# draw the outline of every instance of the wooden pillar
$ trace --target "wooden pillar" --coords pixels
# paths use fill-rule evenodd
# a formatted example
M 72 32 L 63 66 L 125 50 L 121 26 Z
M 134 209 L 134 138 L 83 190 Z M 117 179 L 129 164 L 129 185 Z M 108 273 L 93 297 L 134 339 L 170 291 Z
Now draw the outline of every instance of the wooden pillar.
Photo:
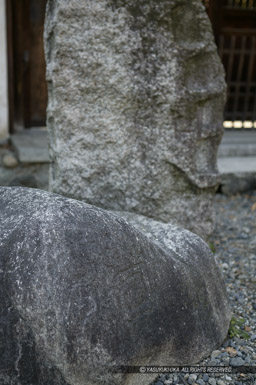
M 6 13 L 6 7 L 5 0 L 0 0 L 0 140 L 5 139 L 8 135 L 9 130 L 8 129 L 9 124 L 8 119 L 8 82 L 7 59 L 7 36 Z
M 223 19 L 223 0 L 211 0 L 209 3 L 208 14 L 211 21 L 215 38 L 216 43 L 218 46 L 219 41 L 219 37 L 222 23 Z

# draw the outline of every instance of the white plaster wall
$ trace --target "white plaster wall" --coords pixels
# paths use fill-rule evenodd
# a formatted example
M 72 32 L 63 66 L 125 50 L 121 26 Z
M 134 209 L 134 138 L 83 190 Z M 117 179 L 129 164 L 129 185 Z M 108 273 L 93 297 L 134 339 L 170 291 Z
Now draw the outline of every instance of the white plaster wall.
M 7 90 L 8 84 L 7 61 L 7 47 L 6 24 L 6 15 L 5 0 L 0 0 L 0 140 L 8 136 L 8 88 Z

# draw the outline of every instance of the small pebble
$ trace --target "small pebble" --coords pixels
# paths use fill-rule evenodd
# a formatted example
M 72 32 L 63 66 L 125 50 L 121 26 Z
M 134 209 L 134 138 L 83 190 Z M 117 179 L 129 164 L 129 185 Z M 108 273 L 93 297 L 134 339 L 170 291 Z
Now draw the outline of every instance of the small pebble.
M 224 357 L 223 356 L 222 361 L 225 365 L 228 365 L 230 361 L 230 357 Z
M 207 374 L 203 374 L 203 380 L 206 382 L 208 382 L 209 378 L 209 375 Z
M 14 168 L 18 166 L 18 162 L 15 156 L 11 154 L 6 154 L 3 158 L 3 163 L 6 168 Z
M 217 360 L 210 360 L 208 364 L 210 366 L 217 366 L 218 362 Z
M 220 350 L 214 350 L 211 354 L 211 360 L 215 360 L 215 358 L 217 358 L 220 354 L 221 353 Z
M 250 364 L 251 362 L 251 360 L 249 356 L 247 356 L 248 357 L 245 357 L 244 361 L 246 362 L 244 363 Z
M 191 385 L 193 385 L 193 384 L 196 380 L 197 379 L 197 375 L 196 374 L 193 374 L 189 375 L 187 382 Z
M 211 378 L 213 377 L 209 378 L 208 383 L 211 385 L 216 385 L 216 381 L 215 378 Z
M 237 345 L 243 345 L 244 341 L 241 339 L 237 337 L 234 337 L 234 340 Z
M 230 365 L 234 367 L 241 366 L 242 366 L 246 363 L 245 362 L 241 357 L 233 357 L 235 358 L 231 358 L 230 361 Z
M 205 385 L 205 381 L 204 381 L 201 379 L 200 379 L 196 381 L 196 384 L 201 385 Z
M 217 379 L 217 385 L 226 385 L 226 384 L 223 380 L 219 379 L 218 381 Z

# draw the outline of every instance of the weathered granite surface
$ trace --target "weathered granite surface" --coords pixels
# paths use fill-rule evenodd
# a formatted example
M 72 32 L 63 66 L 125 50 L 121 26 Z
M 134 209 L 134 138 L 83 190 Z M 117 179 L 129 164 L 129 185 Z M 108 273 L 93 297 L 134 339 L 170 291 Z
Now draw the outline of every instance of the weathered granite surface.
M 1 302 L 1 322 L 9 325 L 9 333 L 0 336 L 0 342 L 4 344 L 6 339 L 10 347 L 4 349 L 3 372 L 6 366 L 18 376 L 21 383 L 35 385 L 39 383 L 29 377 L 29 373 L 35 376 L 37 362 L 41 362 L 41 385 L 87 385 L 98 384 L 147 385 L 156 375 L 128 374 L 111 374 L 106 368 L 115 365 L 149 365 L 193 364 L 208 354 L 224 340 L 229 326 L 230 315 L 224 286 L 220 272 L 208 247 L 199 237 L 185 230 L 139 217 L 134 221 L 143 223 L 145 235 L 117 215 L 72 199 L 33 189 L 0 187 L 0 269 L 2 277 L 0 287 L 6 295 L 0 297 L 8 299 L 8 304 Z M 19 321 L 28 338 L 16 337 Z M 25 363 L 33 365 L 29 372 L 24 369 Z M 45 380 L 50 372 L 55 374 L 50 380 Z M 9 351 L 15 351 L 11 363 Z M 9 308 L 14 312 L 10 320 Z
M 217 53 L 209 20 L 200 0 L 96 0 L 81 1 L 77 0 L 49 0 L 46 17 L 45 42 L 49 96 L 48 115 L 48 126 L 50 134 L 50 154 L 52 161 L 50 176 L 50 190 L 108 209 L 132 211 L 165 222 L 179 224 L 203 236 L 212 233 L 214 222 L 214 215 L 212 207 L 212 195 L 219 181 L 216 163 L 217 148 L 222 134 L 222 113 L 225 93 L 224 72 Z
M 69 385 L 63 378 L 61 374 L 47 358 L 44 354 L 38 354 L 34 336 L 27 322 L 22 319 L 19 312 L 12 303 L 9 292 L 5 283 L 4 272 L 1 268 L 0 275 L 0 385 Z M 3 256 L 4 250 L 1 249 L 0 254 L 1 260 L 0 264 L 3 268 Z M 2 249 L 2 236 L 0 236 L 0 243 Z

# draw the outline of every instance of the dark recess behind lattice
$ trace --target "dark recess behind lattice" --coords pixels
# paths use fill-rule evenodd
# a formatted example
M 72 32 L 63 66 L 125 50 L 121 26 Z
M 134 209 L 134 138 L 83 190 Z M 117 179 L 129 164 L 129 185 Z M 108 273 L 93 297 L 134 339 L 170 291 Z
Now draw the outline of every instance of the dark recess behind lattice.
M 204 5 L 211 20 L 219 53 L 226 71 L 226 79 L 228 87 L 227 94 L 227 101 L 224 114 L 224 119 L 231 121 L 256 121 L 256 0 L 203 0 Z

